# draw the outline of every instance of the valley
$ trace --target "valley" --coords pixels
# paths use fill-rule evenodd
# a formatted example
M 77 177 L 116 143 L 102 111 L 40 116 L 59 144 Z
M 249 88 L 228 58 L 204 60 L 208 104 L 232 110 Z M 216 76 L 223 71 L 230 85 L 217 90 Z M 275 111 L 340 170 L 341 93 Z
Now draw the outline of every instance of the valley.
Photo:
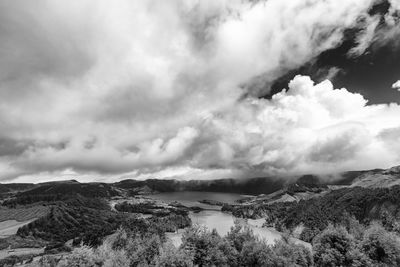
M 80 183 L 74 180 L 39 184 L 1 185 L 3 189 L 0 213 L 0 264 L 30 264 L 50 257 L 55 260 L 60 261 L 75 250 L 86 246 L 94 249 L 123 229 L 132 233 L 140 234 L 142 242 L 154 234 L 163 243 L 172 243 L 178 250 L 187 244 L 187 234 L 197 227 L 205 227 L 222 238 L 229 238 L 236 227 L 250 231 L 256 240 L 260 240 L 273 247 L 282 242 L 306 248 L 310 253 L 316 250 L 315 241 L 332 225 L 347 227 L 348 231 L 354 231 L 353 227 L 364 228 L 377 222 L 387 231 L 393 233 L 400 233 L 400 176 L 399 167 L 386 170 L 376 170 L 346 173 L 336 183 L 326 182 L 321 178 L 312 175 L 302 176 L 285 183 L 278 181 L 282 185 L 273 192 L 267 185 L 279 183 L 274 180 L 257 178 L 240 181 L 228 179 L 212 181 L 198 181 L 150 180 L 141 181 L 127 180 L 115 183 Z M 384 183 L 373 182 L 384 179 Z

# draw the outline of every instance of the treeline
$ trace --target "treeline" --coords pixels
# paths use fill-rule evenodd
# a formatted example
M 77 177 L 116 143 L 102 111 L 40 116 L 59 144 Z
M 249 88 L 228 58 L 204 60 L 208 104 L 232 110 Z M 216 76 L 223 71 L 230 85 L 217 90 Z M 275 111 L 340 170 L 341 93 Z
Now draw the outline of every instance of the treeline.
M 39 205 L 48 205 L 46 206 L 56 205 L 62 203 L 69 206 L 75 206 L 79 205 L 92 208 L 99 209 L 105 209 L 109 210 L 110 208 L 106 201 L 101 198 L 95 198 L 85 197 L 79 194 L 73 193 L 65 195 L 61 194 L 57 194 L 29 195 L 31 194 L 23 195 L 17 195 L 16 197 L 3 201 L 2 206 L 10 208 L 21 208 L 18 206 L 23 206 L 32 204 Z
M 160 216 L 164 216 L 169 214 L 188 215 L 188 213 L 189 209 L 184 206 L 175 206 L 161 207 L 156 204 L 152 202 L 132 203 L 130 203 L 126 201 L 123 202 L 115 204 L 114 208 L 118 211 L 123 212 L 137 213 L 148 214 L 152 214 Z
M 323 196 L 297 202 L 278 202 L 270 204 L 260 204 L 245 206 L 224 206 L 222 210 L 231 211 L 236 217 L 266 218 L 266 225 L 276 227 L 279 231 L 292 230 L 298 226 L 303 225 L 304 229 L 299 237 L 303 240 L 309 242 L 319 233 L 330 224 L 345 224 L 349 216 L 353 216 L 363 224 L 367 225 L 374 220 L 381 221 L 386 230 L 395 231 L 399 230 L 397 219 L 400 218 L 400 186 L 394 186 L 390 188 L 363 188 L 359 187 L 347 188 L 332 191 Z
M 103 183 L 89 183 L 67 182 L 55 182 L 51 183 L 46 183 L 34 188 L 30 190 L 19 193 L 20 196 L 27 195 L 49 195 L 58 194 L 65 195 L 74 194 L 78 194 L 85 197 L 94 198 L 105 198 L 119 195 L 119 191 L 114 188 L 111 184 Z
M 42 203 L 47 204 L 56 201 L 64 201 L 78 197 L 100 199 L 119 195 L 118 191 L 108 184 L 92 183 L 86 184 L 82 184 L 75 182 L 77 183 L 52 183 L 36 186 L 35 188 L 22 192 L 17 193 L 14 197 L 3 201 L 2 205 L 13 209 L 19 205 L 27 205 L 37 203 Z
M 120 195 L 120 190 L 114 188 L 112 185 L 104 183 L 83 183 L 83 184 L 76 182 L 53 182 L 37 185 L 32 185 L 33 189 L 25 188 L 30 190 L 17 193 L 11 198 L 4 201 L 2 205 L 12 208 L 16 207 L 19 205 L 26 205 L 40 202 L 63 201 L 75 196 L 81 196 L 87 198 L 107 198 Z
M 85 246 L 73 249 L 72 253 L 62 258 L 51 256 L 44 256 L 36 266 L 178 266 L 230 266 L 235 267 L 260 266 L 274 266 L 278 267 L 293 266 L 364 266 L 368 267 L 377 266 L 400 266 L 400 243 L 398 234 L 389 232 L 377 224 L 372 224 L 366 227 L 360 224 L 354 219 L 352 224 L 347 227 L 330 225 L 315 237 L 311 249 L 293 243 L 287 238 L 283 238 L 273 245 L 269 245 L 257 238 L 249 228 L 237 223 L 225 237 L 221 237 L 216 231 L 211 231 L 197 226 L 187 229 L 183 235 L 182 243 L 178 248 L 166 241 L 165 236 L 161 235 L 151 223 L 144 221 L 132 221 L 121 228 L 114 234 L 106 238 L 102 245 L 96 248 Z
M 123 212 L 137 213 L 148 214 L 153 214 L 160 210 L 167 214 L 170 213 L 168 209 L 163 210 L 165 209 L 159 207 L 153 203 L 148 202 L 138 203 L 130 203 L 126 201 L 123 202 L 115 204 L 114 208 L 118 211 Z

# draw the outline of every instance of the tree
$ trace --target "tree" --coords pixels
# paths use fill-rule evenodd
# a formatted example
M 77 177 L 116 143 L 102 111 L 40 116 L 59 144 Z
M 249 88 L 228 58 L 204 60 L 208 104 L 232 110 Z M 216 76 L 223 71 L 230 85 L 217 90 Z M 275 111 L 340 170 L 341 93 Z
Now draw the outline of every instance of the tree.
M 182 240 L 182 248 L 189 253 L 193 253 L 193 261 L 195 265 L 204 266 L 235 266 L 237 252 L 230 244 L 228 241 L 220 237 L 218 233 L 214 230 L 210 232 L 204 227 L 195 226 L 185 231 Z
M 334 227 L 330 225 L 320 234 L 316 236 L 313 243 L 314 253 L 314 261 L 317 266 L 350 266 L 352 261 L 349 252 L 355 248 L 355 244 L 353 238 L 347 231 L 344 227 Z
M 230 232 L 228 232 L 227 237 L 226 237 L 228 241 L 230 241 L 235 249 L 240 252 L 242 249 L 245 242 L 254 241 L 256 238 L 253 232 L 249 226 L 247 225 L 243 225 L 239 220 L 235 220 L 234 224 L 231 228 Z
M 259 267 L 266 266 L 285 266 L 283 265 L 277 265 L 278 260 L 275 256 L 272 250 L 266 243 L 255 240 L 251 240 L 253 241 L 248 241 L 243 244 L 243 247 L 240 253 L 239 260 L 239 266 L 244 266 L 242 267 L 249 266 Z
M 194 266 L 193 261 L 193 255 L 182 249 L 178 249 L 174 247 L 171 243 L 167 242 L 161 249 L 159 255 L 155 258 L 154 262 L 155 266 L 166 267 L 190 267 Z
M 376 224 L 372 224 L 366 231 L 362 240 L 361 245 L 363 251 L 373 262 L 375 266 L 379 265 L 396 266 L 400 266 L 400 241 L 398 236 L 391 232 L 386 231 L 381 225 Z
M 278 259 L 279 258 L 285 262 L 285 266 L 313 266 L 313 258 L 311 250 L 302 245 L 298 245 L 293 243 L 289 243 L 288 240 L 279 240 L 273 245 L 272 249 Z

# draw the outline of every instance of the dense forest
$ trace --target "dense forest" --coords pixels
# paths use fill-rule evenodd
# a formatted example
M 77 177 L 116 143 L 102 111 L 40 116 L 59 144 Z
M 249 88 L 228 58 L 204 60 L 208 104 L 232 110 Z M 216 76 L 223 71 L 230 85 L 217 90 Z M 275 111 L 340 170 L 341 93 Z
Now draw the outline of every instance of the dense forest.
M 291 230 L 300 225 L 305 226 L 300 236 L 302 240 L 309 242 L 320 232 L 330 224 L 346 224 L 348 220 L 351 216 L 366 225 L 375 220 L 381 221 L 383 225 L 387 230 L 394 231 L 400 231 L 400 227 L 397 223 L 397 219 L 400 218 L 400 186 L 394 186 L 390 188 L 371 188 L 353 187 L 334 190 L 322 196 L 296 202 L 276 202 L 269 204 L 265 204 L 261 203 L 253 205 L 225 205 L 222 210 L 231 211 L 236 217 L 246 217 L 255 218 L 266 217 L 267 225 L 275 227 L 280 231 Z
M 27 237 L 31 236 L 53 243 L 51 244 L 63 243 L 72 239 L 75 244 L 82 244 L 92 246 L 99 245 L 104 237 L 111 234 L 128 221 L 138 217 L 133 213 L 123 213 L 111 211 L 109 207 L 104 200 L 79 197 L 60 202 L 50 203 L 51 207 L 50 212 L 45 216 L 18 229 L 17 235 L 21 237 Z M 159 215 L 145 220 L 156 230 L 162 232 L 173 232 L 179 229 L 190 226 L 191 222 L 186 210 L 173 209 L 172 211 L 156 214 Z M 135 222 L 141 222 L 138 218 Z
M 112 233 L 116 230 L 127 215 L 113 212 L 105 201 L 100 199 L 87 198 L 80 196 L 76 196 L 60 201 L 48 202 L 46 205 L 50 206 L 50 211 L 47 215 L 36 220 L 18 229 L 17 235 L 23 237 L 31 236 L 54 243 L 63 243 L 71 239 L 75 239 L 74 241 L 79 244 L 81 241 L 85 244 L 96 244 L 100 243 L 103 237 Z

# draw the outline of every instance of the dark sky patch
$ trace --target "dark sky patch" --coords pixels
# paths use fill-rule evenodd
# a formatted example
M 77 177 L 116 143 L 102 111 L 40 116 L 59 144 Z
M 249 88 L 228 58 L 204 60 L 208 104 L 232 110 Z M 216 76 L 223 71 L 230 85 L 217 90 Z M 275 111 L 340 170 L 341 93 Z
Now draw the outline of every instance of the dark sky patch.
M 362 29 L 358 28 L 347 29 L 344 33 L 344 38 L 342 43 L 337 47 L 326 51 L 320 54 L 317 58 L 313 59 L 299 68 L 291 70 L 274 81 L 271 86 L 271 92 L 264 98 L 269 98 L 274 94 L 287 87 L 288 82 L 296 75 L 309 75 L 315 82 L 319 82 L 325 79 L 330 79 L 334 84 L 335 88 L 340 88 L 344 87 L 351 92 L 361 93 L 371 104 L 395 102 L 400 103 L 400 94 L 391 88 L 393 83 L 400 79 L 400 41 L 394 39 L 383 44 L 379 42 L 379 33 L 385 30 L 384 16 L 388 11 L 391 5 L 386 1 L 381 1 L 370 9 L 369 15 L 381 16 L 377 30 L 376 39 L 364 53 L 358 56 L 353 56 L 349 54 L 350 50 L 357 45 L 356 39 Z
M 31 141 L 23 140 L 24 141 L 19 140 L 15 140 L 10 138 L 2 137 L 4 138 L 0 138 L 0 157 L 7 156 L 16 156 L 22 154 L 32 143 Z

